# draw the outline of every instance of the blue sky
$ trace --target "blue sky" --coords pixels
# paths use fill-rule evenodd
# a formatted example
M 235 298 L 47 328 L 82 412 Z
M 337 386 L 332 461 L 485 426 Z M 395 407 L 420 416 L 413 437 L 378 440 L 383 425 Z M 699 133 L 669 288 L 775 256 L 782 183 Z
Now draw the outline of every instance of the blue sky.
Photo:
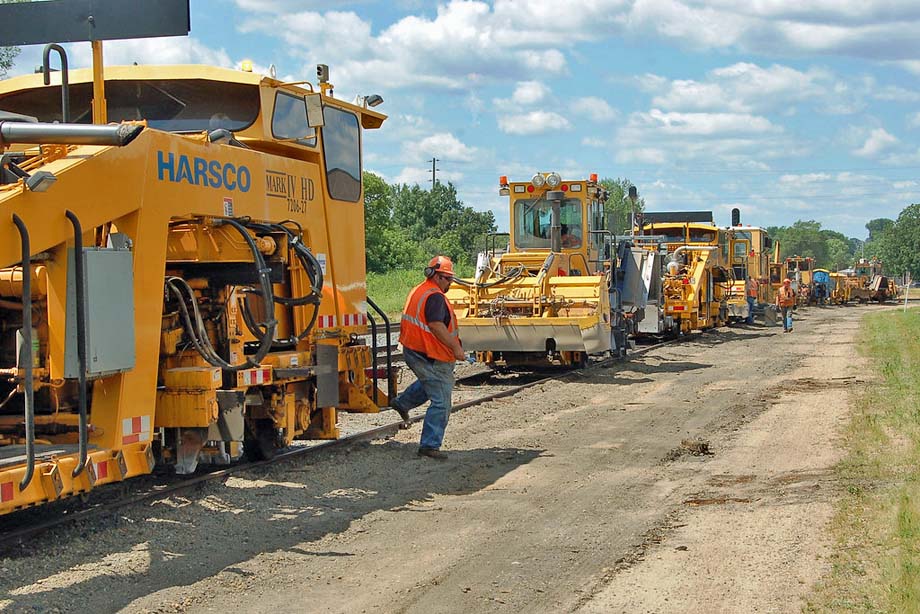
M 731 207 L 740 207 L 744 223 L 785 226 L 799 219 L 814 219 L 849 236 L 865 238 L 864 222 L 876 217 L 895 217 L 903 207 L 920 199 L 920 4 L 915 0 L 568 0 L 423 1 L 193 0 L 191 37 L 107 42 L 105 63 L 205 63 L 236 67 L 247 58 L 262 72 L 273 64 L 279 76 L 290 80 L 315 79 L 315 63 L 328 63 L 337 96 L 351 101 L 357 94 L 381 93 L 389 119 L 381 130 L 365 134 L 365 168 L 391 181 L 430 185 L 430 158 L 440 158 L 438 179 L 453 181 L 466 205 L 495 212 L 500 227 L 507 228 L 507 201 L 498 195 L 498 176 L 524 181 L 537 171 L 559 171 L 564 178 L 623 177 L 635 183 L 649 210 L 713 209 L 719 222 L 727 225 Z M 13 73 L 29 72 L 40 60 L 40 47 L 25 47 Z M 69 45 L 72 66 L 90 65 L 89 44 Z

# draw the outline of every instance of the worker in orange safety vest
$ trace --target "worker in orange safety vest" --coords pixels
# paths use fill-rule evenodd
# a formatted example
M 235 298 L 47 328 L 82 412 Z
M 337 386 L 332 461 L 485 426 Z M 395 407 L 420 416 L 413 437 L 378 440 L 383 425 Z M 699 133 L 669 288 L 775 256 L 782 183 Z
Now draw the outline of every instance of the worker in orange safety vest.
M 420 456 L 442 460 L 447 459 L 447 454 L 440 450 L 451 410 L 451 398 L 454 381 L 453 370 L 455 361 L 465 360 L 465 356 L 459 337 L 456 317 L 445 295 L 454 278 L 453 262 L 446 256 L 435 256 L 424 270 L 425 280 L 410 292 L 404 308 L 400 328 L 400 339 L 406 364 L 416 376 L 417 380 L 391 402 L 391 407 L 399 413 L 404 422 L 409 421 L 409 410 L 431 400 L 426 412 L 418 452 Z
M 748 315 L 746 321 L 747 324 L 752 325 L 754 324 L 754 310 L 756 306 L 758 297 L 759 286 L 758 282 L 749 275 L 746 282 L 746 299 L 748 307 Z
M 791 286 L 791 279 L 786 278 L 776 294 L 776 306 L 782 313 L 784 332 L 787 333 L 793 331 L 792 320 L 792 314 L 796 299 L 795 292 Z

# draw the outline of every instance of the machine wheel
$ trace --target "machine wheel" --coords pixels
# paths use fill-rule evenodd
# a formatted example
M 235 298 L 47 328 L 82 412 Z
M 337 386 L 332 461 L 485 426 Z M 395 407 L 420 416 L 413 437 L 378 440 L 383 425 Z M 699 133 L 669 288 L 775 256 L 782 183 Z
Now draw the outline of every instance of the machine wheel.
M 278 436 L 272 420 L 262 419 L 255 419 L 253 420 L 247 420 L 245 429 L 244 450 L 246 456 L 250 461 L 269 460 L 274 457 L 279 448 L 278 443 Z

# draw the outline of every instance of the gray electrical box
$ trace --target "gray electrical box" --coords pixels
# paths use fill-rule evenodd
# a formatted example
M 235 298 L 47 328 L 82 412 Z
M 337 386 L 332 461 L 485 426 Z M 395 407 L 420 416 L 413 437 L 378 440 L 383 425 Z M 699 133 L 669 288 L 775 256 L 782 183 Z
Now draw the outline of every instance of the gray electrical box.
M 83 253 L 85 278 L 86 356 L 86 371 L 88 377 L 93 378 L 130 370 L 135 367 L 135 355 L 133 253 L 126 249 L 84 248 Z M 79 378 L 79 365 L 77 347 L 76 277 L 74 266 L 74 251 L 71 247 L 69 251 L 66 315 L 65 378 Z

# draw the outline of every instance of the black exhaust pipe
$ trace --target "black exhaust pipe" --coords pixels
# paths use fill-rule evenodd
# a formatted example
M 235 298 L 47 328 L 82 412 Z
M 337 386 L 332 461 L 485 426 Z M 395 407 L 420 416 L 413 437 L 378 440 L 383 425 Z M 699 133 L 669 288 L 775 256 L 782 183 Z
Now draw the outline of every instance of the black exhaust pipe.
M 13 143 L 34 144 L 125 146 L 135 139 L 143 130 L 145 126 L 132 124 L 102 125 L 35 123 L 31 122 L 5 121 L 0 123 L 0 146 Z

